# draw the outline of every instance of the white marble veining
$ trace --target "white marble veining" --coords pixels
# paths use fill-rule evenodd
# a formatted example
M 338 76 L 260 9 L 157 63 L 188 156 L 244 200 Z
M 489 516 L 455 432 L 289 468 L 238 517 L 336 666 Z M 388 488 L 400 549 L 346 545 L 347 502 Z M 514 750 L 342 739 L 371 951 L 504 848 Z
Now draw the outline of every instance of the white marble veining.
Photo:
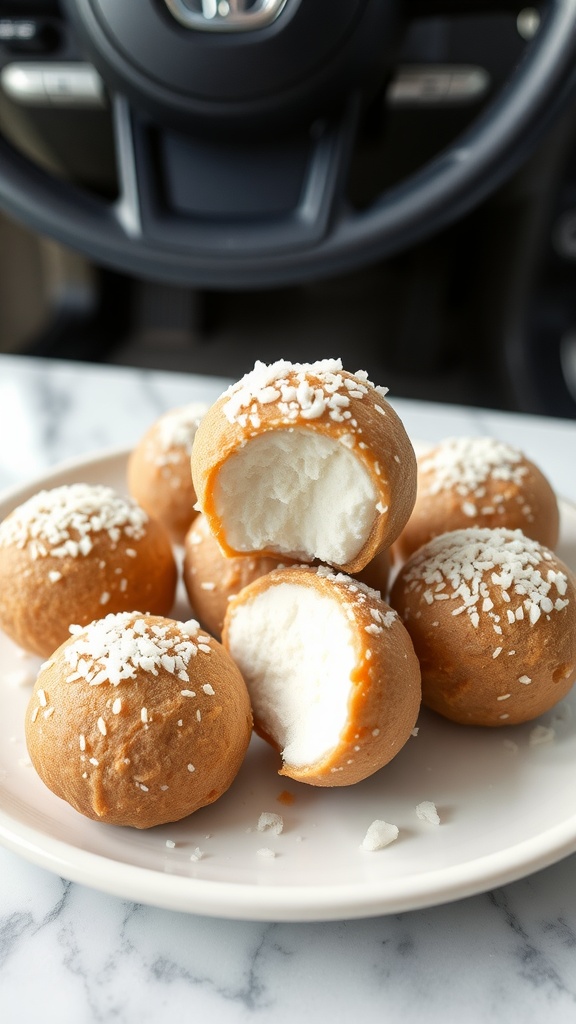
M 0 848 L 0 1015 L 5 1024 L 89 1022 L 208 1021 L 220 1024 L 258 1020 L 287 1024 L 300 1020 L 340 1022 L 354 1020 L 472 1022 L 573 1022 L 576 1018 L 576 855 L 513 885 L 444 906 L 366 920 L 311 924 L 260 923 L 211 919 L 126 902 L 64 880 Z M 111 447 L 131 445 L 161 411 L 194 399 L 217 397 L 223 381 L 93 366 L 43 362 L 0 356 L 0 488 L 23 482 L 64 459 Z M 559 493 L 576 501 L 576 424 L 399 401 L 397 406 L 412 436 L 434 439 L 457 433 L 490 433 L 520 445 L 544 468 Z

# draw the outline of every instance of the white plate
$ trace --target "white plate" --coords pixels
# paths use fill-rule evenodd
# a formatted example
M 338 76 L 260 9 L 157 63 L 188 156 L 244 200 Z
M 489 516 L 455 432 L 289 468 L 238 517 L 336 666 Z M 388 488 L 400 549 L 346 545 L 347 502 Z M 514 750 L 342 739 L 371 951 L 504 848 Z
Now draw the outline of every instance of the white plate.
M 214 805 L 177 824 L 141 831 L 102 825 L 84 818 L 46 789 L 28 762 L 23 733 L 23 714 L 39 663 L 0 634 L 0 843 L 63 877 L 129 899 L 167 908 L 227 918 L 294 921 L 340 919 L 406 911 L 460 898 L 509 882 L 555 862 L 576 849 L 576 697 L 574 693 L 542 719 L 529 725 L 490 730 L 459 727 L 425 712 L 421 717 L 419 731 L 389 766 L 359 785 L 342 789 L 316 789 L 279 778 L 277 755 L 255 737 L 244 765 L 230 791 Z M 126 452 L 118 452 L 67 464 L 24 488 L 14 489 L 0 503 L 0 518 L 40 487 L 75 481 L 102 482 L 125 491 Z M 399 839 L 376 853 L 360 849 L 367 827 L 378 817 L 399 826 Z M 576 568 L 576 508 L 563 502 L 560 557 Z M 256 829 L 262 811 L 281 813 L 285 828 L 279 837 Z M 414 811 L 423 799 L 435 802 L 441 819 L 439 827 L 424 823 Z M 537 724 L 553 730 L 551 741 L 535 745 L 530 739 Z M 274 858 L 257 853 L 261 848 L 273 849 Z M 190 859 L 197 847 L 204 852 L 199 860 Z

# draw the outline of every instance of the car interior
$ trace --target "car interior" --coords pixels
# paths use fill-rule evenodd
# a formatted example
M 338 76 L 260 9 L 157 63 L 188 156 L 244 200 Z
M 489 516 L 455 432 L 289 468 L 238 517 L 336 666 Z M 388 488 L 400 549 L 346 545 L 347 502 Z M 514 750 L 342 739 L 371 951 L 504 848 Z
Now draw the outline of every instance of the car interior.
M 528 6 L 506 0 L 283 0 L 0 0 L 0 352 L 239 377 L 259 360 L 341 357 L 347 369 L 363 368 L 395 396 L 575 418 L 576 408 L 576 4 L 571 0 L 553 0 Z

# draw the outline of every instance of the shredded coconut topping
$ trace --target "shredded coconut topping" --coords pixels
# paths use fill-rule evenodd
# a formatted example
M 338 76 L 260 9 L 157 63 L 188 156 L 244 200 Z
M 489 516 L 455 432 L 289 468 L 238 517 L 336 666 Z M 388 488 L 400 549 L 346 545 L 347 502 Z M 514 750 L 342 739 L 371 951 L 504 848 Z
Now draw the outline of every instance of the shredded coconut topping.
M 371 823 L 361 844 L 362 849 L 369 851 L 376 851 L 381 849 L 388 845 L 397 839 L 400 831 L 396 825 L 382 820 L 377 819 Z
M 26 548 L 33 559 L 44 557 L 85 557 L 92 551 L 94 534 L 107 532 L 113 544 L 117 544 L 123 535 L 136 541 L 145 535 L 148 516 L 135 502 L 118 494 L 110 487 L 78 483 L 41 491 L 18 507 L 0 526 L 0 546 L 15 546 L 21 549 Z
M 117 687 L 123 680 L 133 679 L 138 671 L 145 671 L 157 676 L 160 669 L 170 672 L 180 679 L 188 679 L 187 668 L 192 658 L 197 656 L 199 648 L 194 636 L 201 629 L 195 620 L 169 626 L 156 623 L 149 623 L 136 613 L 110 614 L 86 627 L 72 626 L 69 631 L 77 638 L 64 651 L 64 656 L 71 669 L 66 681 L 83 680 L 90 685 L 110 684 Z M 147 721 L 147 711 L 142 708 L 142 722 Z
M 380 593 L 357 579 L 340 572 L 337 572 L 329 567 L 321 565 L 314 569 L 317 575 L 338 585 L 344 587 L 350 600 L 350 605 L 347 611 L 349 619 L 354 617 L 353 606 L 366 606 L 370 616 L 373 621 L 364 626 L 364 631 L 370 635 L 377 636 L 382 634 L 384 629 L 390 629 L 399 618 L 398 613 L 393 609 L 384 604 Z M 368 659 L 372 656 L 369 650 L 365 653 Z
M 331 420 L 338 422 L 348 421 L 351 430 L 356 429 L 349 408 L 351 399 L 362 398 L 370 391 L 375 391 L 383 398 L 389 389 L 376 386 L 369 380 L 365 371 L 359 370 L 351 377 L 343 376 L 341 359 L 325 359 L 310 363 L 292 363 L 286 360 L 279 360 L 271 364 L 256 361 L 254 368 L 224 392 L 228 399 L 223 408 L 224 414 L 230 423 L 238 422 L 245 427 L 249 420 L 259 426 L 257 407 L 275 404 L 282 419 L 289 422 L 301 418 L 313 420 L 327 414 Z
M 262 812 L 259 817 L 257 824 L 257 830 L 261 832 L 264 831 L 269 831 L 274 834 L 279 835 L 283 831 L 284 823 L 282 816 L 273 812 Z
M 529 746 L 537 746 L 552 742 L 555 738 L 555 730 L 551 727 L 543 725 L 536 725 L 531 731 L 529 737 Z
M 481 498 L 485 495 L 485 484 L 490 480 L 509 481 L 519 485 L 528 471 L 521 452 L 498 440 L 488 437 L 453 437 L 442 442 L 430 453 L 420 459 L 420 468 L 423 473 L 431 473 L 432 479 L 426 482 L 426 493 L 435 494 L 443 490 L 455 490 L 459 495 Z M 475 515 L 475 509 L 467 514 Z
M 466 614 L 474 627 L 478 627 L 482 619 L 490 618 L 494 633 L 502 636 L 502 623 L 512 627 L 525 618 L 534 626 L 542 614 L 548 615 L 562 610 L 570 601 L 565 597 L 569 581 L 564 573 L 547 567 L 553 556 L 548 550 L 518 530 L 469 528 L 440 535 L 414 554 L 404 570 L 408 592 L 419 590 L 424 601 L 431 605 L 439 596 L 433 588 L 442 582 L 448 585 L 442 591 L 454 604 L 452 615 Z M 508 605 L 506 620 L 502 619 L 494 606 L 495 601 L 506 601 Z
M 436 825 L 440 825 L 440 818 L 435 803 L 425 799 L 416 806 L 416 816 L 421 820 L 429 824 Z
M 336 571 L 328 566 L 320 565 L 315 570 L 317 575 L 336 584 L 340 584 L 345 586 L 351 595 L 357 597 L 360 602 L 363 603 L 363 599 L 370 598 L 381 603 L 381 595 L 378 591 L 364 583 L 344 573 Z M 391 614 L 396 617 L 394 612 Z M 389 621 L 387 625 L 392 624 Z
M 154 437 L 150 437 L 145 450 L 146 458 L 158 465 L 162 466 L 181 461 L 182 455 L 190 456 L 196 432 L 200 422 L 209 407 L 204 403 L 191 403 L 185 406 L 171 410 L 161 416 L 155 424 Z

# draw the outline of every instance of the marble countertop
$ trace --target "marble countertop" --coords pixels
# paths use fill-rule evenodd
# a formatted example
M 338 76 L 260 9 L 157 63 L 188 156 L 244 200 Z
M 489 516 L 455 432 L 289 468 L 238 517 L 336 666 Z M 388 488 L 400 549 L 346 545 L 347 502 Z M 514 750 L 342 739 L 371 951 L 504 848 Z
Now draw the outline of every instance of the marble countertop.
M 576 1020 L 576 854 L 511 885 L 442 906 L 362 920 L 298 923 L 226 920 L 164 910 L 116 898 L 63 879 L 4 849 L 0 849 L 0 1004 L 3 1022 L 143 1022 L 173 1019 L 210 1021 L 216 1024 L 272 1019 L 278 1024 L 296 1020 L 343 1021 L 377 1017 L 387 1021 L 507 1021 Z M 220 379 L 0 356 L 0 489 L 28 481 L 64 459 L 134 443 L 161 411 L 189 401 L 216 398 L 224 386 Z M 398 400 L 390 396 L 413 438 L 435 440 L 451 434 L 488 433 L 521 446 L 544 469 L 559 493 L 576 502 L 576 423 Z

